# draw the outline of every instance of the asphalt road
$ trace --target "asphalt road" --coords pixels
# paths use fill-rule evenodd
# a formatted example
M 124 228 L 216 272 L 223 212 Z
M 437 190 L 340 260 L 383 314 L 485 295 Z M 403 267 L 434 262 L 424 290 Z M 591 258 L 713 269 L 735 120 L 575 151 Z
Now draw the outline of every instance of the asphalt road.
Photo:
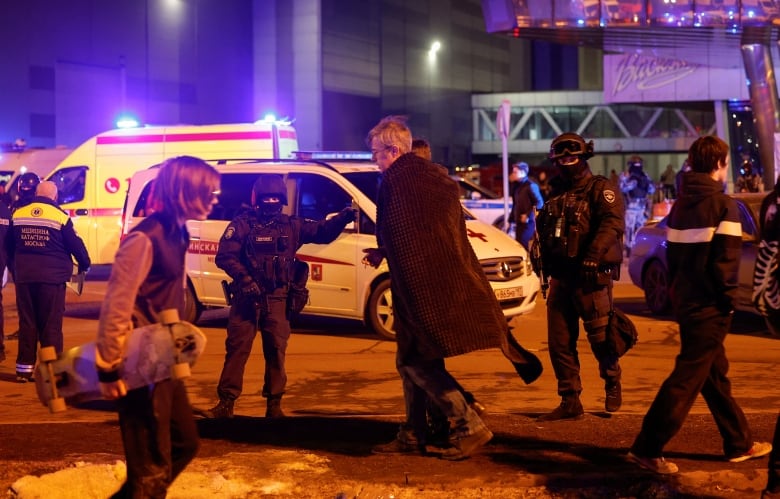
M 280 449 L 314 452 L 330 459 L 330 476 L 297 476 L 299 497 L 338 497 L 339 490 L 353 491 L 340 497 L 379 497 L 372 489 L 341 486 L 339 479 L 397 488 L 395 496 L 413 489 L 413 497 L 449 497 L 455 491 L 478 490 L 477 497 L 757 497 L 766 480 L 766 458 L 735 465 L 723 461 L 719 436 L 704 402 L 699 398 L 683 430 L 667 447 L 667 457 L 679 465 L 682 473 L 669 479 L 653 476 L 625 463 L 622 458 L 641 424 L 641 419 L 665 376 L 669 373 L 679 347 L 677 326 L 672 320 L 649 317 L 639 289 L 624 281 L 615 287 L 616 304 L 635 319 L 641 342 L 623 360 L 624 406 L 615 416 L 604 412 L 603 384 L 585 338 L 580 341 L 585 419 L 575 422 L 537 423 L 534 418 L 558 405 L 556 385 L 546 348 L 545 305 L 541 299 L 532 315 L 512 319 L 513 333 L 524 346 L 539 355 L 546 369 L 540 380 L 526 387 L 498 351 L 483 351 L 447 360 L 448 369 L 489 409 L 485 420 L 497 436 L 481 453 L 462 463 L 445 463 L 435 458 L 414 456 L 371 456 L 370 446 L 391 439 L 404 411 L 400 384 L 394 368 L 394 344 L 377 338 L 362 325 L 343 321 L 304 318 L 296 323 L 288 352 L 288 390 L 282 406 L 290 417 L 280 423 L 263 420 L 265 400 L 261 397 L 262 358 L 258 339 L 246 371 L 244 391 L 235 408 L 238 417 L 228 422 L 200 421 L 203 445 L 199 458 L 201 465 L 234 452 L 268 452 Z M 15 341 L 6 342 L 9 357 L 0 367 L 0 491 L 25 474 L 42 475 L 77 459 L 93 461 L 109 456 L 123 457 L 114 413 L 103 402 L 53 415 L 36 399 L 34 385 L 14 382 Z M 771 440 L 780 399 L 775 376 L 780 352 L 780 340 L 768 336 L 759 317 L 740 313 L 726 344 L 734 393 L 747 415 L 757 440 Z M 206 408 L 213 405 L 224 353 L 225 311 L 207 311 L 199 324 L 208 337 L 207 349 L 194 368 L 188 384 L 192 405 Z M 81 297 L 69 291 L 64 331 L 66 348 L 92 340 L 106 283 L 101 281 L 88 281 Z M 17 326 L 12 283 L 3 291 L 7 333 Z M 251 493 L 232 497 L 266 497 Z

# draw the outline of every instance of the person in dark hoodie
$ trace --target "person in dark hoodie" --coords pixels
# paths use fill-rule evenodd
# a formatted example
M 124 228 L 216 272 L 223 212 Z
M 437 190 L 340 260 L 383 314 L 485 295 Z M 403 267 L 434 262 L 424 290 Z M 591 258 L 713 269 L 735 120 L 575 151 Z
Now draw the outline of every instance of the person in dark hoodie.
M 745 415 L 732 395 L 724 342 L 731 325 L 738 286 L 738 276 L 742 234 L 737 202 L 724 193 L 729 167 L 729 147 L 723 140 L 714 136 L 704 136 L 696 140 L 689 149 L 688 161 L 692 171 L 683 174 L 681 193 L 668 214 L 667 249 L 672 305 L 680 330 L 681 349 L 672 372 L 660 388 L 643 421 L 641 429 L 628 453 L 628 460 L 644 468 L 660 474 L 675 474 L 679 468 L 662 457 L 663 448 L 680 429 L 698 395 L 703 396 L 721 434 L 726 460 L 735 463 L 767 455 L 773 446 L 765 442 L 754 442 Z

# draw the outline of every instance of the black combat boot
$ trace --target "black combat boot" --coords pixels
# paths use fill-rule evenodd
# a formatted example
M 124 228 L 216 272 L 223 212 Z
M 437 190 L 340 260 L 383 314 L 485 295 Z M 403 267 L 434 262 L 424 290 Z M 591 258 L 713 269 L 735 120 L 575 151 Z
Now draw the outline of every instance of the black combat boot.
M 233 414 L 234 400 L 222 399 L 212 408 L 207 410 L 195 409 L 195 414 L 208 419 L 217 419 L 232 418 Z
M 282 395 L 273 395 L 268 397 L 267 402 L 266 418 L 281 418 L 285 417 L 285 415 L 281 408 L 281 401 Z
M 536 421 L 554 421 L 568 419 L 579 419 L 584 415 L 584 410 L 577 393 L 563 394 L 560 405 L 552 411 L 539 417 Z

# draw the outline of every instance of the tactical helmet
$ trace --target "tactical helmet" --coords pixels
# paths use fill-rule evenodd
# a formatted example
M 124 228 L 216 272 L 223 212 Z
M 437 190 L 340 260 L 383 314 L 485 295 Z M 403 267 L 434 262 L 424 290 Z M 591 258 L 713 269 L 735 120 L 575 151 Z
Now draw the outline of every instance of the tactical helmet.
M 20 196 L 23 197 L 29 196 L 30 197 L 34 196 L 37 187 L 40 183 L 40 179 L 36 173 L 30 172 L 26 172 L 19 177 L 17 189 Z
M 258 205 L 264 196 L 265 197 L 272 196 L 280 199 L 282 205 L 287 205 L 287 189 L 282 176 L 275 174 L 261 174 L 254 184 L 252 193 L 253 195 L 253 204 Z
M 560 135 L 553 140 L 550 147 L 549 159 L 555 162 L 559 162 L 559 159 L 570 156 L 577 157 L 582 160 L 586 160 L 590 158 L 594 155 L 594 146 L 592 140 L 586 143 L 582 136 L 573 132 L 567 132 Z
M 637 155 L 634 155 L 628 160 L 627 165 L 630 168 L 642 169 L 643 167 L 643 161 L 641 157 Z

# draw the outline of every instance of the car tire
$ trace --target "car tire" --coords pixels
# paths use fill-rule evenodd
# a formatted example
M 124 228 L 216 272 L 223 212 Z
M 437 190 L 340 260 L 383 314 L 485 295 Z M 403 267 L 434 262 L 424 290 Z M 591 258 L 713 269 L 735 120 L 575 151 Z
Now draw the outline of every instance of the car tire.
M 665 315 L 669 313 L 671 306 L 669 291 L 669 278 L 668 271 L 659 260 L 652 260 L 647 266 L 643 274 L 642 283 L 642 287 L 644 291 L 646 304 L 653 315 Z
M 378 283 L 369 296 L 366 312 L 366 323 L 369 324 L 376 334 L 384 339 L 395 341 L 396 335 L 393 328 L 394 318 L 392 306 L 392 298 L 389 278 L 385 278 Z
M 181 320 L 195 324 L 196 324 L 202 313 L 203 307 L 196 297 L 191 285 L 188 283 L 185 288 L 184 305 L 184 315 Z

